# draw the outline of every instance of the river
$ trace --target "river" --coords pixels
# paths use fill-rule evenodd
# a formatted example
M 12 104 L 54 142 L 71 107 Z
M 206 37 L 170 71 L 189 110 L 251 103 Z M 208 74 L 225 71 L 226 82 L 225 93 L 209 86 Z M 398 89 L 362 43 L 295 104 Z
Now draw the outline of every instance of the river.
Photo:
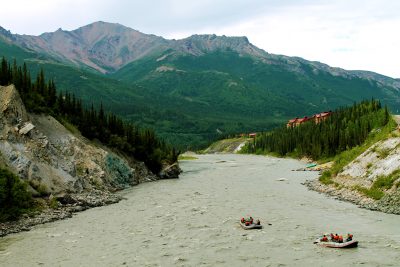
M 126 199 L 117 204 L 87 210 L 69 219 L 39 226 L 30 231 L 0 238 L 0 266 L 192 266 L 400 266 L 400 216 L 387 214 L 361 209 L 349 203 L 343 202 L 309 190 L 301 184 L 307 179 L 317 178 L 317 174 L 313 172 L 293 172 L 292 169 L 304 167 L 303 163 L 295 160 L 246 155 L 200 155 L 198 160 L 181 162 L 184 172 L 178 180 L 165 180 L 139 185 L 122 193 Z M 358 248 L 344 250 L 323 248 L 313 244 L 313 240 L 321 233 L 328 232 L 346 233 L 350 231 L 360 243 Z M 247 231 L 240 228 L 237 220 L 247 215 L 257 218 L 265 225 L 264 229 Z

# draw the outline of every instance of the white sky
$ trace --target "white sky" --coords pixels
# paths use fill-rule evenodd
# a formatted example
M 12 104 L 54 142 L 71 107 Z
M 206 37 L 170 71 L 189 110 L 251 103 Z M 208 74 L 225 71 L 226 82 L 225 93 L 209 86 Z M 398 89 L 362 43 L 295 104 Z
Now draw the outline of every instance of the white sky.
M 13 33 L 38 35 L 44 32 L 54 31 L 60 28 L 72 30 L 96 21 L 116 22 L 148 34 L 155 34 L 171 39 L 183 38 L 193 34 L 210 33 L 231 36 L 247 36 L 253 44 L 271 53 L 302 57 L 309 60 L 315 60 L 337 67 L 349 69 L 369 70 L 400 79 L 400 1 L 394 0 L 195 0 L 41 0 L 2 0 L 0 4 L 0 25 Z

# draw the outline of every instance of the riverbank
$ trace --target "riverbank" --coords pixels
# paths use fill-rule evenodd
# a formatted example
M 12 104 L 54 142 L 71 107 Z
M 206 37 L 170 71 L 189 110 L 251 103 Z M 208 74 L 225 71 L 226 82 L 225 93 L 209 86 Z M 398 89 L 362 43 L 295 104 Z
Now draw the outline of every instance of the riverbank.
M 323 184 L 316 179 L 314 180 L 308 180 L 303 184 L 311 190 L 328 195 L 338 200 L 349 202 L 354 204 L 362 208 L 374 211 L 378 211 L 390 214 L 400 215 L 400 191 L 394 193 L 385 195 L 385 196 L 378 200 L 375 200 L 364 195 L 356 190 L 352 190 L 348 188 L 344 187 L 336 186 L 332 184 L 327 185 Z
M 113 193 L 97 190 L 92 190 L 92 191 L 79 194 L 63 194 L 57 197 L 49 197 L 54 199 L 54 203 L 59 207 L 53 208 L 47 206 L 39 211 L 24 215 L 19 219 L 15 221 L 11 221 L 0 223 L 0 238 L 10 234 L 31 230 L 33 226 L 70 218 L 76 213 L 79 212 L 84 211 L 91 208 L 103 206 L 116 203 L 123 199 L 121 196 Z

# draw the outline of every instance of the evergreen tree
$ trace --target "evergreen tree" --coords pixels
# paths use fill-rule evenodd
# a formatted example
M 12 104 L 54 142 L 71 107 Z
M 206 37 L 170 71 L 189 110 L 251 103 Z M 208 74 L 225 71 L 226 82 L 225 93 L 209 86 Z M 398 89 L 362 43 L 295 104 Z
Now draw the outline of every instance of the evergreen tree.
M 363 143 L 372 129 L 386 125 L 389 121 L 390 115 L 387 108 L 382 109 L 379 101 L 375 100 L 364 101 L 347 108 L 339 108 L 326 120 L 317 124 L 312 120 L 302 124 L 297 127 L 284 127 L 276 129 L 270 132 L 261 134 L 251 143 L 244 149 L 250 153 L 264 153 L 273 152 L 283 156 L 289 154 L 301 156 L 308 156 L 317 159 L 323 157 L 329 157 L 348 149 Z
M 55 82 L 51 79 L 46 82 L 44 71 L 41 69 L 33 83 L 32 83 L 30 74 L 25 63 L 21 69 L 14 60 L 12 67 L 3 57 L 0 66 L 0 85 L 7 85 L 14 83 L 21 96 L 28 111 L 32 112 L 49 114 L 55 116 L 63 121 L 67 121 L 75 125 L 80 131 L 82 135 L 90 139 L 95 139 L 110 147 L 142 161 L 156 174 L 160 171 L 163 162 L 167 162 L 171 163 L 176 161 L 179 154 L 179 152 L 167 145 L 162 140 L 158 139 L 153 131 L 147 129 L 141 130 L 129 123 L 127 123 L 112 113 L 106 114 L 102 103 L 97 111 L 93 104 L 89 109 L 84 108 L 81 100 L 67 92 L 57 92 Z

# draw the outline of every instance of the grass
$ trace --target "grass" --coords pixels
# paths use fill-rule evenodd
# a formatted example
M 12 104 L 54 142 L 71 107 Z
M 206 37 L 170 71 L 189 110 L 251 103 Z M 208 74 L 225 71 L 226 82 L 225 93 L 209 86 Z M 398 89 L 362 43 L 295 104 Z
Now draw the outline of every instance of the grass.
M 390 149 L 386 148 L 382 148 L 384 149 L 378 149 L 376 152 L 378 153 L 378 157 L 381 159 L 385 159 L 390 153 Z
M 366 196 L 371 198 L 377 200 L 381 199 L 384 195 L 384 193 L 382 190 L 375 188 L 372 187 L 368 189 L 357 185 L 358 186 L 354 186 L 353 189 L 361 193 Z
M 395 121 L 391 119 L 388 124 L 379 130 L 372 131 L 369 135 L 366 141 L 361 145 L 353 148 L 349 150 L 342 152 L 333 158 L 334 164 L 329 172 L 324 172 L 319 179 L 321 183 L 328 184 L 333 184 L 332 177 L 337 175 L 338 173 L 342 171 L 344 167 L 354 160 L 368 149 L 379 141 L 384 140 L 392 136 L 392 131 L 397 125 Z M 382 157 L 386 155 L 385 155 L 391 151 L 382 153 Z M 373 149 L 378 152 L 375 146 Z
M 319 181 L 323 184 L 327 185 L 332 184 L 334 183 L 331 178 L 332 174 L 330 170 L 326 170 L 326 172 L 325 170 L 319 178 Z
M 198 158 L 193 156 L 181 155 L 179 155 L 178 160 L 197 160 Z
M 248 141 L 252 140 L 251 139 L 243 137 L 239 137 L 241 138 L 237 138 L 223 139 L 218 141 L 212 144 L 205 150 L 206 152 L 210 151 L 215 152 L 228 152 L 233 153 L 234 150 L 242 143 Z
M 372 187 L 375 187 L 381 189 L 389 189 L 393 186 L 394 182 L 400 178 L 400 169 L 396 170 L 394 172 L 387 176 L 379 176 L 375 181 Z
M 397 170 L 387 176 L 380 176 L 376 179 L 371 187 L 372 188 L 365 188 L 360 186 L 356 186 L 352 189 L 354 189 L 367 196 L 373 199 L 378 200 L 382 198 L 385 195 L 384 190 L 390 189 L 394 184 L 394 182 L 400 178 L 400 170 Z
M 52 209 L 56 209 L 58 208 L 60 204 L 55 198 L 51 198 L 49 201 L 49 207 Z

